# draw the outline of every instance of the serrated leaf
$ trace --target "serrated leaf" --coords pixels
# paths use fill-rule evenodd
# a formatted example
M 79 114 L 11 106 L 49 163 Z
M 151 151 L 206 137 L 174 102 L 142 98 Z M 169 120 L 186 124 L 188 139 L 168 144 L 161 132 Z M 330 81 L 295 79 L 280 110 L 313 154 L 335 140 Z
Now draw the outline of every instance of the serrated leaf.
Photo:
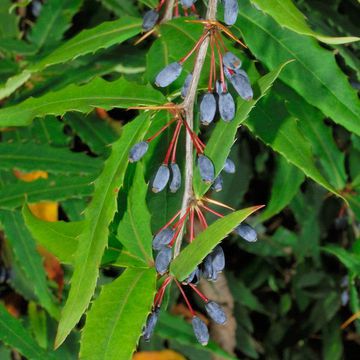
M 73 255 L 76 251 L 79 242 L 76 239 L 80 234 L 83 229 L 84 223 L 82 222 L 71 222 L 67 223 L 62 221 L 53 222 L 49 222 L 39 219 L 33 214 L 26 204 L 23 208 L 22 213 L 25 223 L 27 227 L 36 241 L 59 259 L 62 263 L 71 264 L 73 260 Z
M 218 345 L 213 341 L 210 340 L 206 347 L 202 346 L 196 339 L 191 325 L 184 319 L 178 316 L 171 315 L 167 312 L 163 311 L 160 316 L 159 323 L 155 329 L 155 333 L 167 340 L 171 339 L 176 341 L 182 345 L 204 351 L 214 355 L 217 355 L 224 359 L 234 360 L 238 358 L 231 355 L 225 351 Z
M 115 359 L 130 360 L 136 348 L 142 330 L 152 306 L 156 288 L 156 273 L 154 269 L 148 269 L 144 270 L 136 269 L 128 269 L 121 276 L 110 284 L 103 287 L 99 296 L 95 301 L 91 309 L 88 314 L 81 342 L 80 355 L 80 359 L 95 360 L 100 359 L 109 360 Z
M 215 166 L 216 176 L 220 173 L 230 152 L 232 146 L 234 142 L 238 128 L 246 119 L 251 111 L 262 97 L 265 96 L 283 69 L 290 62 L 288 61 L 264 76 L 259 80 L 257 84 L 260 92 L 255 100 L 245 101 L 238 98 L 236 116 L 232 122 L 228 123 L 221 121 L 218 122 L 205 148 L 205 154 L 211 159 Z M 194 176 L 194 190 L 197 195 L 200 196 L 204 195 L 211 185 L 208 185 L 203 182 L 200 177 L 199 171 L 197 169 Z
M 16 211 L 8 211 L 2 210 L 0 213 L 0 217 L 5 230 L 6 235 L 17 262 L 23 270 L 35 293 L 38 298 L 39 303 L 47 310 L 52 317 L 58 318 L 59 314 L 59 309 L 56 305 L 48 287 L 45 272 L 40 255 L 36 249 L 36 245 L 25 225 L 20 212 Z
M 0 303 L 0 340 L 12 348 L 14 348 L 25 357 L 30 360 L 38 360 L 57 359 L 57 357 L 41 348 L 32 337 L 19 320 L 10 315 L 4 306 Z
M 293 116 L 289 115 L 282 101 L 272 96 L 263 100 L 259 106 L 253 110 L 245 124 L 254 135 L 258 137 L 266 144 L 286 158 L 289 162 L 296 166 L 313 180 L 336 195 L 342 197 L 324 177 L 319 171 L 315 163 L 310 144 L 298 128 L 297 121 Z
M 119 224 L 117 231 L 117 238 L 131 254 L 136 256 L 142 260 L 146 264 L 150 265 L 153 263 L 152 248 L 151 218 L 146 203 L 146 197 L 148 188 L 144 178 L 144 170 L 142 164 L 138 163 L 136 166 L 135 173 L 130 190 L 127 197 L 127 209 Z
M 319 108 L 325 115 L 330 117 L 337 123 L 343 126 L 350 131 L 360 135 L 360 106 L 357 95 L 350 85 L 346 77 L 337 65 L 333 53 L 320 47 L 314 39 L 299 35 L 286 29 L 281 28 L 275 21 L 253 8 L 248 1 L 244 1 L 240 12 L 238 21 L 234 28 L 242 33 L 245 41 L 255 56 L 271 69 L 290 59 L 296 60 L 280 74 L 280 78 L 302 96 L 312 105 Z
M 258 222 L 263 222 L 269 219 L 278 213 L 286 207 L 291 201 L 298 191 L 300 186 L 305 178 L 303 173 L 294 166 L 289 163 L 284 157 L 279 157 L 277 160 L 277 167 L 272 188 L 271 193 L 270 199 L 265 209 L 259 216 L 256 220 Z
M 79 9 L 82 4 L 82 0 L 48 0 L 42 7 L 40 14 L 28 37 L 28 39 L 40 49 L 46 46 L 52 46 L 61 39 L 63 34 L 70 26 L 72 17 Z
M 332 44 L 344 44 L 360 40 L 360 37 L 334 37 L 322 35 L 317 33 L 310 28 L 306 21 L 306 19 L 302 12 L 297 8 L 291 0 L 251 0 L 251 2 L 255 4 L 263 11 L 272 17 L 282 26 L 303 35 L 312 36 L 325 43 Z
M 212 250 L 212 249 L 240 224 L 244 220 L 253 213 L 263 206 L 256 206 L 237 211 L 222 218 L 216 221 L 194 239 L 194 241 L 184 248 L 180 253 L 173 261 L 170 268 L 170 273 L 176 277 L 180 281 L 184 280 L 202 261 Z
M 79 246 L 75 255 L 74 270 L 71 282 L 71 286 L 68 298 L 62 313 L 55 343 L 57 347 L 65 340 L 71 330 L 77 323 L 89 304 L 95 288 L 99 270 L 98 269 L 108 238 L 108 227 L 117 209 L 117 203 L 116 196 L 123 184 L 124 177 L 128 162 L 128 155 L 130 148 L 144 136 L 149 126 L 149 115 L 143 114 L 124 127 L 121 137 L 113 146 L 111 155 L 105 163 L 104 169 L 95 183 L 95 190 L 93 198 L 90 204 L 85 211 L 85 226 L 83 231 L 79 237 Z
M 97 158 L 92 158 L 82 153 L 76 153 L 71 151 L 67 148 L 57 148 L 43 144 L 25 143 L 27 144 L 17 143 L 0 143 L 0 168 L 8 170 L 15 169 L 26 171 L 41 170 L 56 174 L 63 174 L 67 175 L 72 174 L 84 175 L 89 174 L 97 174 L 101 168 L 102 162 Z
M 107 146 L 116 140 L 117 135 L 114 129 L 105 121 L 100 119 L 93 115 L 84 116 L 84 115 L 73 113 L 69 113 L 64 116 L 64 120 L 66 124 L 68 124 L 81 139 L 84 143 L 88 145 L 93 152 L 97 154 L 104 154 Z
M 25 70 L 18 74 L 13 76 L 7 79 L 6 83 L 2 85 L 0 85 L 0 99 L 4 99 L 10 95 L 17 89 L 21 86 L 30 78 L 31 74 L 31 72 L 27 70 Z
M 113 45 L 118 44 L 140 33 L 142 21 L 140 19 L 128 17 L 122 17 L 121 19 L 108 22 L 104 22 L 97 26 L 91 29 L 86 29 L 60 46 L 43 59 L 29 67 L 30 72 L 36 72 L 41 70 L 48 66 L 66 62 L 75 59 L 80 56 L 87 54 L 94 53 L 98 50 L 107 48 Z
M 7 209 L 14 209 L 22 206 L 26 199 L 28 203 L 36 203 L 42 201 L 59 201 L 71 198 L 79 198 L 92 195 L 93 191 L 93 184 L 94 177 L 82 177 L 78 176 L 66 177 L 62 176 L 57 178 L 50 177 L 47 179 L 40 179 L 33 182 L 27 182 L 19 181 L 9 184 L 4 188 L 0 188 L 0 208 Z
M 108 82 L 100 78 L 96 78 L 84 86 L 71 85 L 61 90 L 55 92 L 51 92 L 41 97 L 35 98 L 30 98 L 16 105 L 1 109 L 0 112 L 0 127 L 17 126 L 25 126 L 30 124 L 35 117 L 42 117 L 46 115 L 63 115 L 69 111 L 76 111 L 88 113 L 96 107 L 100 107 L 108 110 L 114 107 L 126 107 L 142 105 L 157 105 L 162 104 L 165 100 L 161 93 L 148 86 L 139 85 L 129 82 L 122 78 L 112 82 Z

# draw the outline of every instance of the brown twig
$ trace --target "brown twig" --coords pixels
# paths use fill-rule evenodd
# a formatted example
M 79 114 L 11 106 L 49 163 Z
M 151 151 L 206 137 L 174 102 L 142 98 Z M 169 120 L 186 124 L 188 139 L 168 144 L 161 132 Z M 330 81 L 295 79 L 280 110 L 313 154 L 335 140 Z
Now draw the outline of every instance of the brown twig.
M 193 78 L 186 97 L 185 98 L 183 104 L 183 108 L 186 116 L 186 120 L 190 128 L 193 129 L 194 117 L 193 109 L 196 97 L 199 80 L 206 56 L 209 44 L 209 37 L 206 37 L 200 46 L 198 52 L 193 72 Z M 181 214 L 184 215 L 193 197 L 193 145 L 189 133 L 186 134 L 185 181 L 184 193 L 182 203 Z M 206 18 L 208 20 L 215 20 L 217 10 L 218 0 L 209 0 Z M 180 252 L 183 235 L 183 231 L 182 230 L 176 241 L 174 249 L 174 259 Z
M 175 2 L 175 0 L 168 0 L 167 5 L 165 11 L 165 13 L 161 22 L 162 23 L 169 21 L 173 18 L 173 10 Z

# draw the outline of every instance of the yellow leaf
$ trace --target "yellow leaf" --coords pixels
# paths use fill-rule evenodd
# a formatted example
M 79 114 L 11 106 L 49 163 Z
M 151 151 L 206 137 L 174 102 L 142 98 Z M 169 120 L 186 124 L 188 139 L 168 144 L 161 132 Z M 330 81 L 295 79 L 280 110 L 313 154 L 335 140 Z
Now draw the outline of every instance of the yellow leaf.
M 48 173 L 44 171 L 35 171 L 27 173 L 18 170 L 14 170 L 14 173 L 16 177 L 26 182 L 31 182 L 41 178 L 43 179 L 47 179 L 48 177 Z
M 180 354 L 171 350 L 165 350 L 161 351 L 148 351 L 140 352 L 136 353 L 133 357 L 133 360 L 186 360 L 186 358 Z

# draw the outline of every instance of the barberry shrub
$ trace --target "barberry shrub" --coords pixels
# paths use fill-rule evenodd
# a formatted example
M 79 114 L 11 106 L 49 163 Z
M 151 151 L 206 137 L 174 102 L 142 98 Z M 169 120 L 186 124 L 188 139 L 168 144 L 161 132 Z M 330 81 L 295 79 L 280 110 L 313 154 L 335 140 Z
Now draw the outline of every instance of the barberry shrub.
M 359 6 L 355 1 L 227 0 L 149 0 L 145 1 L 77 0 L 44 0 L 22 1 L 0 0 L 0 208 L 1 251 L 0 358 L 124 360 L 135 358 L 207 358 L 342 359 L 358 353 L 360 299 L 358 293 L 360 269 L 359 241 L 360 193 L 360 107 L 357 94 L 359 69 L 358 20 Z

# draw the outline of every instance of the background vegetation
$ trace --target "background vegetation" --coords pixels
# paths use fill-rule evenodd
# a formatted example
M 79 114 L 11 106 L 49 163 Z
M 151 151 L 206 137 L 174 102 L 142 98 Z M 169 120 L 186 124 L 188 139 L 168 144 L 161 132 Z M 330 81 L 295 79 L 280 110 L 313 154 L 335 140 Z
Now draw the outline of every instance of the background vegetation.
M 29 359 L 78 359 L 80 346 L 83 359 L 120 359 L 128 359 L 135 348 L 155 290 L 155 276 L 152 268 L 146 268 L 147 256 L 151 257 L 151 237 L 181 205 L 181 195 L 165 191 L 157 195 L 147 192 L 147 182 L 161 162 L 170 134 L 165 133 L 151 148 L 141 164 L 128 166 L 128 150 L 147 133 L 153 133 L 167 121 L 167 115 L 159 112 L 152 116 L 125 108 L 141 104 L 161 104 L 176 96 L 192 65 L 190 61 L 180 79 L 163 92 L 153 87 L 154 77 L 165 65 L 182 57 L 202 32 L 200 25 L 187 23 L 181 17 L 158 27 L 158 33 L 137 46 L 132 45 L 141 33 L 141 15 L 157 1 L 85 0 L 0 1 L 0 194 L 1 250 L 0 359 L 20 359 L 20 354 Z M 356 92 L 359 88 L 359 43 L 347 36 L 359 35 L 359 2 L 355 0 L 313 0 L 281 1 L 241 0 L 238 20 L 232 31 L 249 46 L 244 50 L 229 41 L 228 47 L 241 58 L 254 86 L 256 97 L 250 104 L 238 99 L 236 120 L 224 131 L 222 122 L 200 131 L 214 162 L 228 151 L 237 168 L 236 175 L 224 175 L 223 191 L 210 196 L 238 209 L 265 203 L 267 208 L 247 220 L 258 230 L 259 241 L 251 245 L 232 234 L 222 243 L 226 254 L 225 291 L 213 284 L 206 290 L 232 308 L 236 326 L 214 329 L 213 342 L 204 349 L 196 343 L 176 288 L 172 287 L 152 342 L 139 344 L 139 351 L 172 349 L 180 354 L 158 352 L 158 359 L 181 355 L 189 359 L 209 359 L 215 354 L 226 358 L 267 359 L 356 359 L 360 351 L 360 321 L 356 320 L 341 329 L 341 324 L 360 309 L 359 287 L 360 263 L 360 106 Z M 58 336 L 63 339 L 72 330 L 64 344 L 54 351 L 53 347 L 62 308 L 67 300 L 74 306 L 62 315 Z M 127 310 L 112 338 L 108 335 L 112 321 L 123 304 Z M 74 329 L 79 316 L 87 309 L 96 281 L 97 286 L 84 331 L 85 315 Z M 147 250 L 142 257 L 133 240 L 137 229 Z M 123 299 L 137 275 L 142 279 L 126 304 Z M 69 297 L 70 280 L 78 289 L 79 297 Z M 206 71 L 199 86 L 206 89 Z M 104 344 L 102 340 L 111 338 L 111 343 Z M 230 350 L 228 341 L 236 345 Z

